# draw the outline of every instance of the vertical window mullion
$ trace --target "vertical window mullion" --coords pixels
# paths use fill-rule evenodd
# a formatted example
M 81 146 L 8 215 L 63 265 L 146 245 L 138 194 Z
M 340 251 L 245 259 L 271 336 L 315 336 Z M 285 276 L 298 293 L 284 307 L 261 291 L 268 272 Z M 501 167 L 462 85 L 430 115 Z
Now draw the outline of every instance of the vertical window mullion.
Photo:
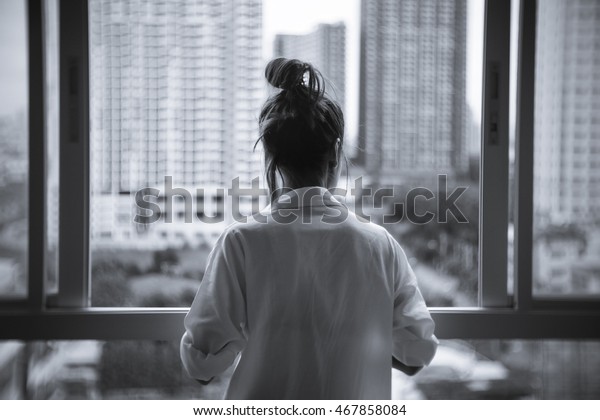
M 535 76 L 536 20 L 536 0 L 520 0 L 517 82 L 517 102 L 516 125 L 515 154 L 515 186 L 516 190 L 515 217 L 515 248 L 514 252 L 515 270 L 515 303 L 518 310 L 527 310 L 531 308 L 532 290 L 533 227 L 533 178 L 534 144 L 534 110 Z
M 482 146 L 480 194 L 480 236 L 479 305 L 485 307 L 504 307 L 508 306 L 507 287 L 508 180 L 509 120 L 509 73 L 510 51 L 510 1 L 502 0 L 487 0 L 485 8 L 484 77 L 483 91 Z
M 44 303 L 45 268 L 46 230 L 46 152 L 44 106 L 44 66 L 43 43 L 43 9 L 41 0 L 29 0 L 27 4 L 28 62 L 28 100 L 29 104 L 28 115 L 29 155 L 28 240 L 28 301 L 30 310 L 39 311 L 43 309 Z
M 57 304 L 62 307 L 88 307 L 90 299 L 89 277 L 89 125 L 88 26 L 88 1 L 63 1 L 59 5 L 59 41 L 60 147 L 59 246 L 59 291 Z

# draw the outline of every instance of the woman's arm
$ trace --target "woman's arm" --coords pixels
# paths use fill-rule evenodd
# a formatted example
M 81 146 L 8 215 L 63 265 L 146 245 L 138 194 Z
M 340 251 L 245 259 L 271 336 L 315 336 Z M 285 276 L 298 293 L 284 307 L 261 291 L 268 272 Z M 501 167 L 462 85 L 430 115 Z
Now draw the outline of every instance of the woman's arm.
M 245 336 L 244 327 L 246 323 L 245 294 L 245 286 L 243 266 L 243 251 L 233 232 L 226 231 L 219 239 L 209 257 L 206 271 L 198 291 L 189 311 L 184 320 L 185 332 L 181 340 L 180 349 L 181 360 L 189 375 L 201 383 L 207 383 L 227 369 L 233 362 L 245 344 Z
M 418 286 L 416 277 L 400 245 L 390 236 L 392 247 L 394 287 L 393 330 L 393 343 L 392 356 L 399 363 L 393 363 L 393 367 L 400 370 L 408 375 L 413 375 L 429 364 L 433 358 L 437 349 L 438 341 L 434 334 L 435 324 L 427 308 Z

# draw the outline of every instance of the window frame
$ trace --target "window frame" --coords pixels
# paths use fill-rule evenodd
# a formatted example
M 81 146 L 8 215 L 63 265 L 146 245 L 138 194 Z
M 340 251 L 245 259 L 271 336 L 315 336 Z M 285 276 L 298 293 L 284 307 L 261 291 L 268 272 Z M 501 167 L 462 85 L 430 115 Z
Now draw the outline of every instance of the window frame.
M 46 294 L 46 151 L 44 93 L 44 0 L 28 0 L 29 66 L 29 250 L 28 297 L 24 299 L 3 299 L 0 303 L 0 339 L 38 340 L 42 339 L 153 340 L 175 340 L 181 337 L 186 308 L 90 308 L 89 225 L 89 108 L 88 1 L 70 1 L 67 7 L 59 7 L 60 27 L 60 160 L 70 164 L 60 166 L 60 191 L 67 192 L 59 196 L 59 290 L 57 294 Z M 504 0 L 486 0 L 484 19 L 484 69 L 480 203 L 479 308 L 430 308 L 439 338 L 503 339 L 600 338 L 600 330 L 591 326 L 600 323 L 600 300 L 571 298 L 532 299 L 533 146 L 533 129 L 536 28 L 536 0 L 519 0 L 519 20 L 515 157 L 515 244 L 514 297 L 507 294 L 508 175 L 510 27 L 511 3 Z M 497 139 L 492 139 L 491 122 L 497 123 Z M 493 98 L 490 93 L 496 82 L 498 95 Z
M 60 162 L 68 162 L 68 165 L 59 165 L 59 191 L 68 193 L 59 193 L 59 252 L 58 275 L 58 292 L 51 305 L 63 308 L 88 308 L 91 302 L 89 232 L 90 195 L 89 180 L 90 153 L 89 148 L 90 131 L 89 116 L 89 54 L 88 1 L 68 2 L 68 7 L 61 7 L 62 0 L 58 2 L 59 29 L 59 122 L 59 152 Z
M 486 1 L 484 16 L 483 90 L 480 173 L 479 208 L 479 256 L 480 262 L 479 277 L 479 306 L 487 308 L 504 308 L 510 305 L 507 292 L 508 212 L 509 122 L 511 1 Z

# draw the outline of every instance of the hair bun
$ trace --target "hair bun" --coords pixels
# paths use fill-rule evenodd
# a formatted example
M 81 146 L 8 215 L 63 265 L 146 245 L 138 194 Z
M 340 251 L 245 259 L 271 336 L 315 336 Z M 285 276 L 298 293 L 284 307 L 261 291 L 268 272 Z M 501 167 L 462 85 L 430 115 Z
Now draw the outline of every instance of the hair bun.
M 295 59 L 277 58 L 270 61 L 265 68 L 265 77 L 269 84 L 282 90 L 269 96 L 260 112 L 259 121 L 260 136 L 255 145 L 260 141 L 264 147 L 266 168 L 266 180 L 273 199 L 277 194 L 277 174 L 283 176 L 282 170 L 293 179 L 292 184 L 302 185 L 306 182 L 312 185 L 324 176 L 328 180 L 333 173 L 331 161 L 335 153 L 342 153 L 342 148 L 335 148 L 339 138 L 343 142 L 344 130 L 343 114 L 339 105 L 325 94 L 325 80 L 321 73 L 311 64 Z
M 303 84 L 304 76 L 309 66 L 305 63 L 296 59 L 277 58 L 270 61 L 267 65 L 265 71 L 265 76 L 269 84 L 277 88 L 288 90 L 301 86 Z

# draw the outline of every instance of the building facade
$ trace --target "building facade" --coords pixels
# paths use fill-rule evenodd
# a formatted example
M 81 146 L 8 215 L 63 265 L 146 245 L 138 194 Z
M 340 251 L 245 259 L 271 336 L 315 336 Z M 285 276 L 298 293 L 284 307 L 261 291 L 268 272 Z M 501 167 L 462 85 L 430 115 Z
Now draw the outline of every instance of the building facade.
M 359 107 L 359 153 L 358 162 L 364 165 L 367 173 L 374 183 L 391 184 L 404 177 L 415 177 L 466 172 L 468 161 L 466 123 L 467 117 L 465 91 L 466 65 L 466 0 L 437 1 L 433 0 L 362 0 L 361 12 L 360 102 Z
M 252 150 L 258 137 L 257 116 L 265 94 L 262 67 L 262 2 L 258 0 L 199 0 L 147 2 L 139 0 L 93 0 L 90 5 L 91 183 L 92 193 L 91 236 L 111 244 L 111 238 L 128 236 L 134 242 L 153 228 L 143 230 L 143 234 L 125 218 L 133 219 L 132 211 L 135 192 L 143 188 L 161 188 L 167 176 L 172 176 L 173 184 L 178 186 L 211 187 L 229 187 L 233 179 L 250 180 L 261 175 L 261 152 Z M 115 227 L 122 224 L 128 227 L 123 233 Z M 168 229 L 178 229 L 175 222 Z M 149 241 L 145 239 L 144 246 L 149 246 Z
M 565 2 L 558 0 L 540 2 L 538 9 L 535 99 L 535 164 L 534 168 L 536 215 L 541 223 L 600 222 L 600 30 L 600 3 L 596 1 L 580 0 Z

